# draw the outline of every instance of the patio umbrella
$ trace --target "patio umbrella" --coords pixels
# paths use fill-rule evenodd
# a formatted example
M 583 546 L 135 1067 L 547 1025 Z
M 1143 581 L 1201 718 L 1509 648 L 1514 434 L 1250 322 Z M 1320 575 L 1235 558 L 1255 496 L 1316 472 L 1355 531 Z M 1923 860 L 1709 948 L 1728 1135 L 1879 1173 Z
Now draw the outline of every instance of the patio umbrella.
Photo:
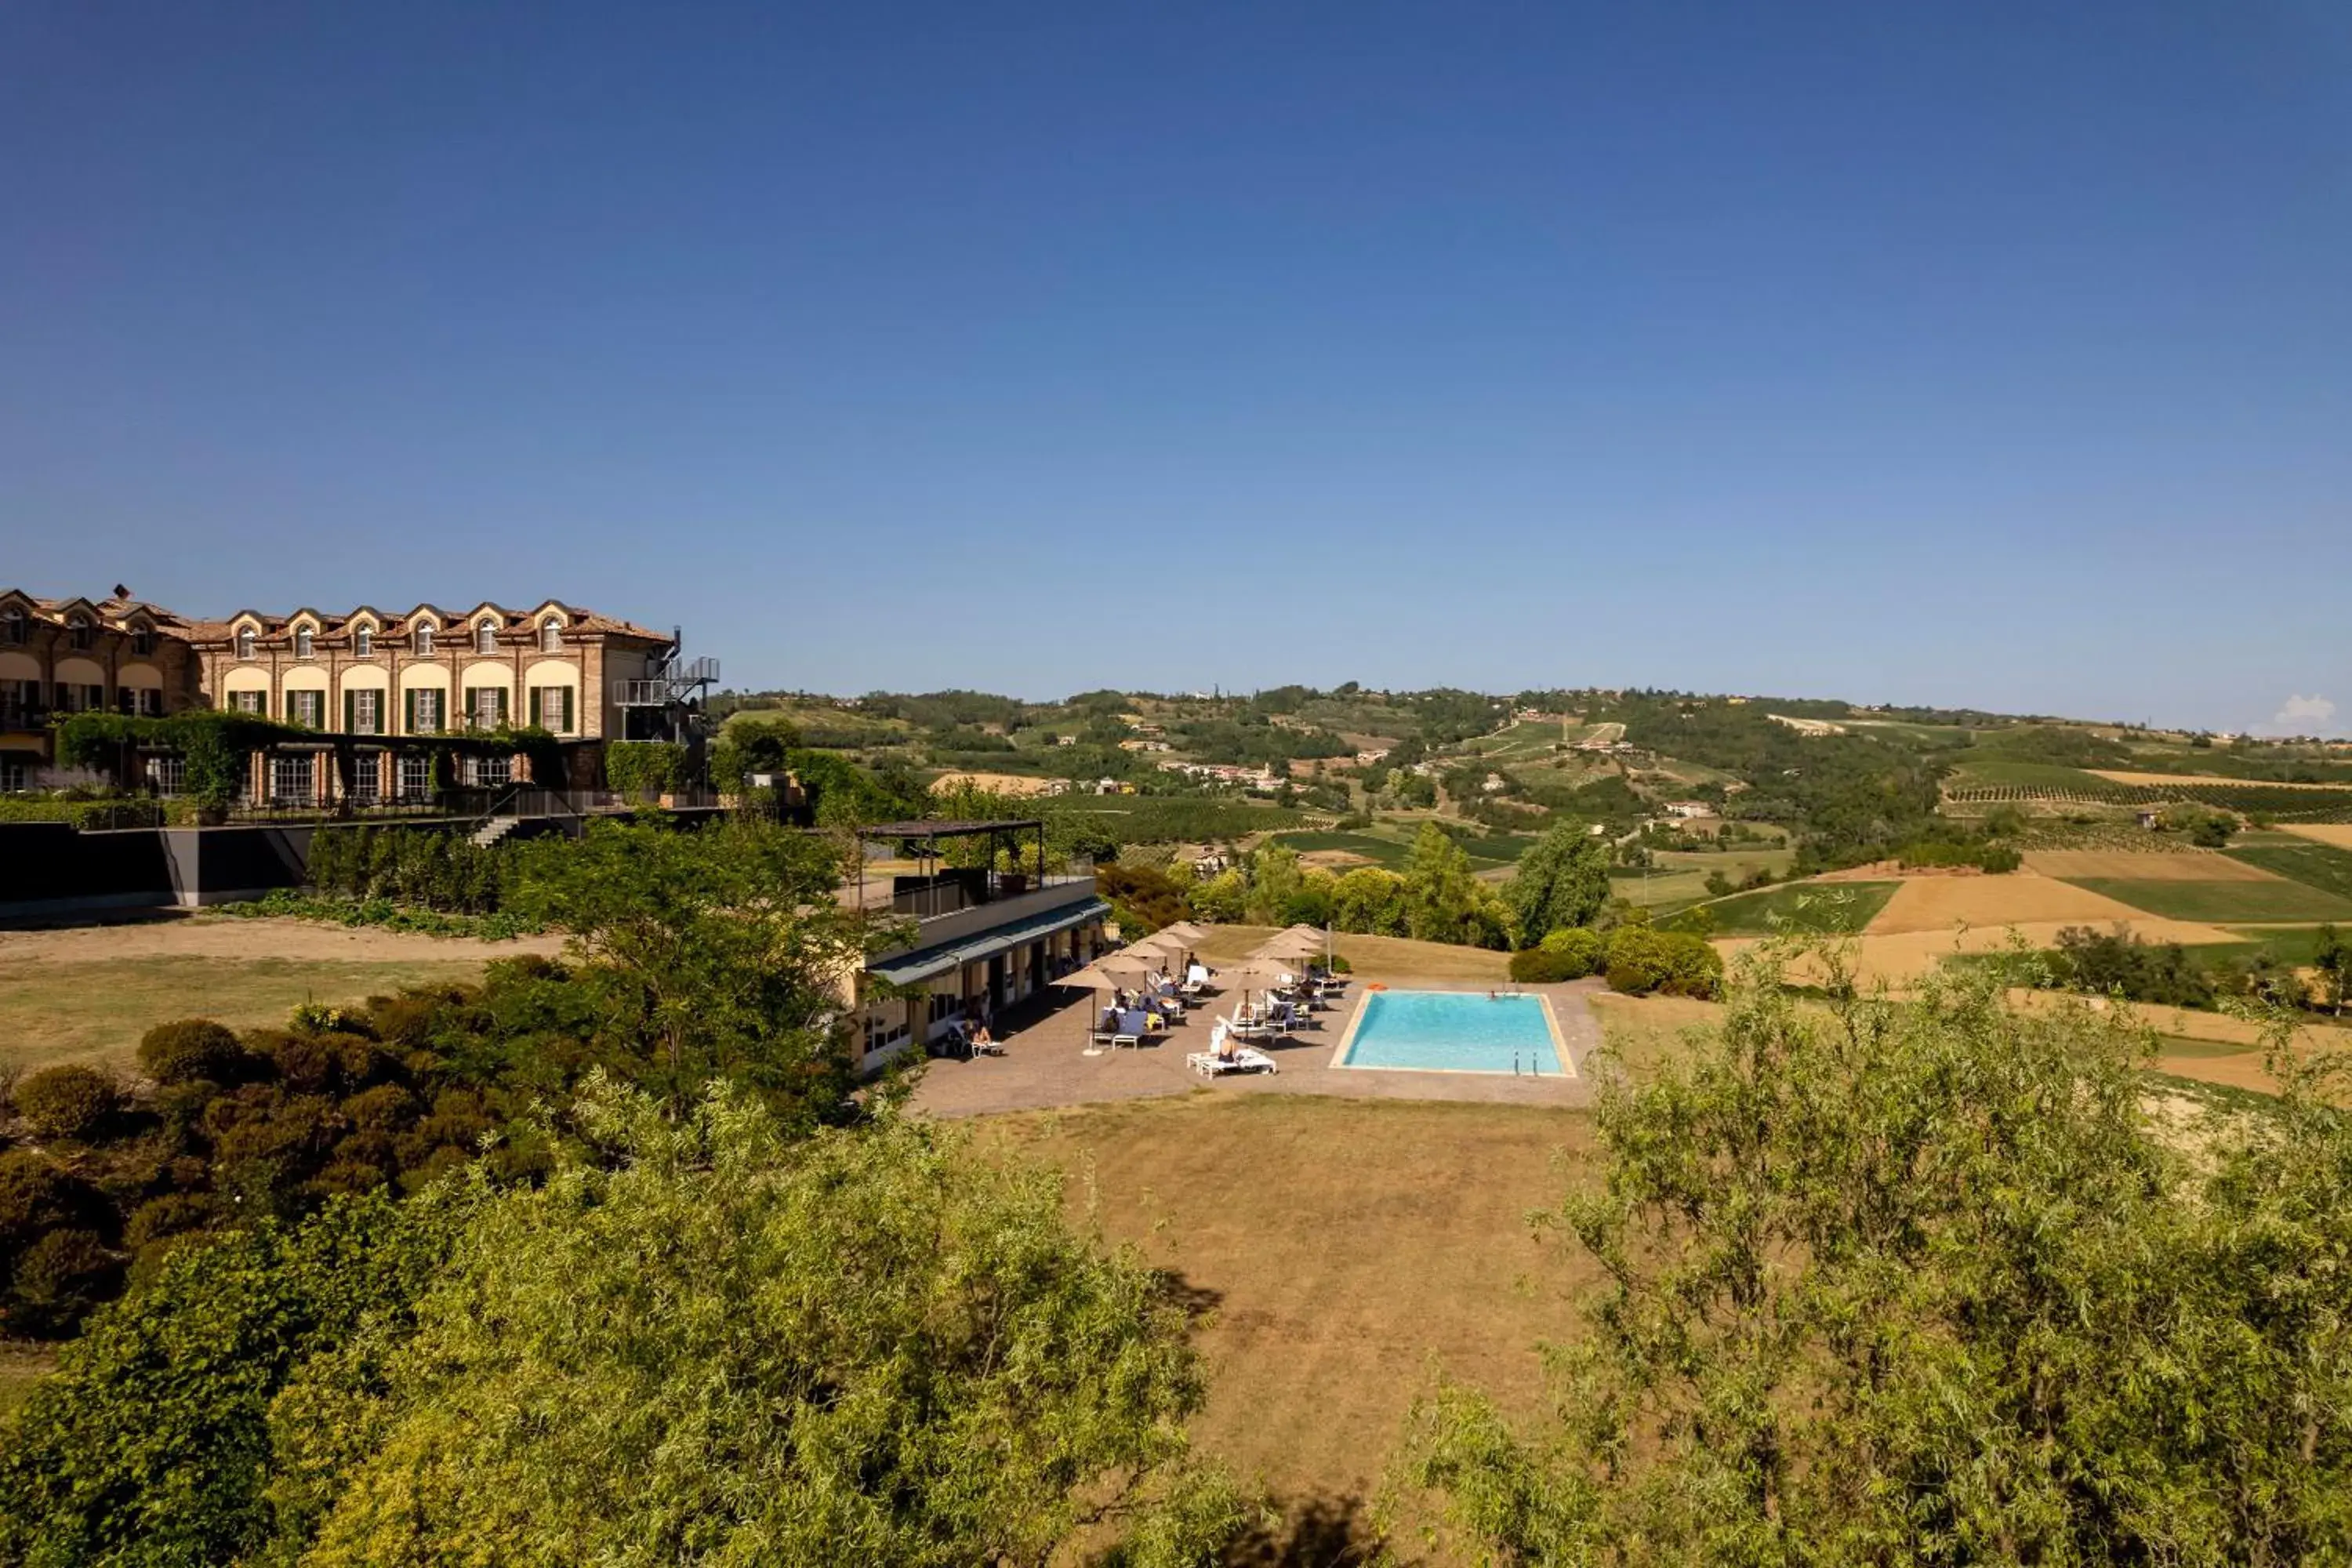
M 1087 988 L 1097 994 L 1088 1015 L 1088 1028 L 1097 1026 L 1101 1015 L 1099 997 L 1102 993 L 1141 984 L 1148 980 L 1151 972 L 1149 966 L 1125 952 L 1108 955 L 1055 982 L 1058 985 Z
M 1323 952 L 1324 941 L 1319 933 L 1299 933 L 1287 931 L 1277 934 L 1252 950 L 1251 957 L 1289 957 L 1310 956 Z
M 1191 921 L 1180 921 L 1166 928 L 1155 934 L 1156 938 L 1172 938 L 1189 946 L 1198 942 L 1200 939 L 1209 934 L 1208 929 Z
M 1226 984 L 1240 988 L 1245 999 L 1250 991 L 1266 992 L 1278 984 L 1285 971 L 1277 962 L 1261 959 L 1252 959 L 1243 964 L 1223 972 L 1220 977 Z

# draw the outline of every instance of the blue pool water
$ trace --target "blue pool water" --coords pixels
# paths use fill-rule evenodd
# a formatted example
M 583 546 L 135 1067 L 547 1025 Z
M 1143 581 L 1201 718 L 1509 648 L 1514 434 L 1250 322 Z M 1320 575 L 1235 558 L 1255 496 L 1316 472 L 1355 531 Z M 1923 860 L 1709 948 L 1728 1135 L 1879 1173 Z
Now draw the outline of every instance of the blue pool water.
M 1494 1072 L 1559 1076 L 1563 1070 L 1548 1016 L 1538 997 L 1518 994 L 1491 997 L 1484 993 L 1390 991 L 1370 994 L 1342 1066 Z

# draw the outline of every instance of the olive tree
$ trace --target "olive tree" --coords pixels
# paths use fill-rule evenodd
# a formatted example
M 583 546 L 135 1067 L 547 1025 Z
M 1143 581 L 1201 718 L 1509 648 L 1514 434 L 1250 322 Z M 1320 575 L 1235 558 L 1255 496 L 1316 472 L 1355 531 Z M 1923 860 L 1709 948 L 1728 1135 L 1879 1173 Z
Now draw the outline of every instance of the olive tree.
M 1828 953 L 1830 1004 L 1794 1001 L 1760 963 L 1740 974 L 1722 1027 L 1643 1082 L 1606 1081 L 1597 1108 L 1604 1174 L 1549 1214 L 1603 1270 L 1581 1338 L 1549 1353 L 1558 1418 L 1518 1430 L 1478 1392 L 1449 1385 L 1418 1407 L 1408 1474 L 1441 1492 L 1454 1520 L 1507 1562 L 1761 1564 L 2282 1563 L 2347 1560 L 2352 1534 L 2352 1139 L 2334 1063 L 2274 1055 L 2282 1098 L 2183 1131 L 2151 1110 L 2150 1035 L 2116 1009 L 2013 1010 L 1994 972 L 1933 977 L 1906 998 L 1857 992 Z

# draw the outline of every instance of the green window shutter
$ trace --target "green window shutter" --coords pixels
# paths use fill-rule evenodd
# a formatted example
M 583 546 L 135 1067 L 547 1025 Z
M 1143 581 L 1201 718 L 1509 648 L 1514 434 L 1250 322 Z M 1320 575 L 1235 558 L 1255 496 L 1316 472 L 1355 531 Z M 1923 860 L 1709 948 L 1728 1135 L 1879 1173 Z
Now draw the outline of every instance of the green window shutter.
M 509 710 L 510 691 L 507 689 L 495 689 L 495 711 L 498 728 L 505 728 L 509 725 L 510 718 Z
M 533 727 L 543 727 L 543 688 L 530 687 L 528 692 L 528 706 L 529 724 Z
M 478 688 L 463 688 L 462 692 L 464 710 L 462 727 L 470 728 L 474 721 L 474 716 L 477 710 Z
M 342 730 L 346 734 L 356 731 L 356 700 L 354 692 L 347 690 L 343 693 L 343 716 Z
M 567 734 L 574 732 L 576 720 L 573 709 L 574 689 L 569 686 L 558 688 L 562 712 L 560 732 Z
M 404 692 L 404 733 L 415 734 L 416 726 L 417 691 L 413 688 Z

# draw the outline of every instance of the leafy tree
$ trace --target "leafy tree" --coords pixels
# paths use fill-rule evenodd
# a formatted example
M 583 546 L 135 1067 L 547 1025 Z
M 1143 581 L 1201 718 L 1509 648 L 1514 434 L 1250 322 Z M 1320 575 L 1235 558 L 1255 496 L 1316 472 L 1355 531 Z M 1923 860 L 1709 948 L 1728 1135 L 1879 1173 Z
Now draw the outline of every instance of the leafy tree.
M 2335 1015 L 2341 1016 L 2346 1005 L 2347 985 L 2352 984 L 2352 944 L 2347 944 L 2336 926 L 2328 922 L 2318 929 L 2314 963 L 2321 977 L 2323 1000 Z
M 1465 851 L 1433 822 L 1423 823 L 1408 858 L 1403 889 L 1406 931 L 1413 939 L 1485 947 L 1509 947 L 1511 935 L 1511 911 L 1493 889 L 1476 879 Z
M 1402 877 L 1377 867 L 1363 867 L 1348 871 L 1334 880 L 1331 901 L 1331 924 L 1339 931 L 1357 933 L 1398 936 L 1406 934 L 1405 885 Z
M 1291 905 L 1302 890 L 1303 876 L 1297 850 L 1277 842 L 1268 844 L 1251 853 L 1248 863 L 1249 891 L 1244 907 L 1247 920 L 1252 923 L 1269 925 L 1284 923 Z
M 1144 864 L 1123 864 L 1114 860 L 1097 864 L 1095 873 L 1097 891 L 1111 903 L 1122 932 L 1133 936 L 1159 930 L 1185 919 L 1191 911 L 1186 885 L 1166 872 Z
M 828 1115 L 852 1085 L 845 1041 L 838 1036 L 838 977 L 860 962 L 868 934 L 856 917 L 835 904 L 839 861 L 825 839 L 740 819 L 688 833 L 644 824 L 598 823 L 577 844 L 553 838 L 525 846 L 516 903 L 523 913 L 570 931 L 580 982 L 604 1005 L 608 1026 L 646 1058 L 637 1080 L 674 1096 L 690 1096 L 715 1077 L 743 1083 L 798 1102 L 809 1115 Z
M 1550 1215 L 1604 1270 L 1581 1337 L 1553 1359 L 1558 1416 L 1534 1436 L 1518 1432 L 1482 1395 L 1451 1385 L 1419 1407 L 1410 1450 L 1413 1475 L 1443 1491 L 1455 1521 L 1508 1562 L 1825 1565 L 1918 1563 L 2205 1564 L 2342 1561 L 2352 1552 L 2352 1123 L 2343 1107 L 2342 1060 L 2273 1056 L 2288 1092 L 2200 1131 L 2197 1163 L 2175 1155 L 2144 1103 L 2151 1037 L 2117 1009 L 2012 1010 L 1990 969 L 1930 976 L 1909 999 L 1855 993 L 1830 953 L 1832 1005 L 1799 1003 L 1761 966 L 1743 973 L 1722 1029 L 1638 1085 L 1604 1074 L 1597 1113 L 1605 1173 Z
M 1523 855 L 1505 895 L 1513 910 L 1521 942 L 1533 945 L 1555 930 L 1591 925 L 1606 905 L 1610 893 L 1607 844 L 1572 822 L 1553 826 Z
M 1229 867 L 1193 890 L 1191 900 L 1194 912 L 1207 921 L 1224 923 L 1238 923 L 1246 918 L 1249 889 L 1245 878 L 1240 868 Z
M 152 1287 L 99 1311 L 65 1351 L 58 1373 L 39 1384 L 0 1447 L 0 1561 L 38 1568 L 73 1564 L 161 1564 L 228 1562 L 257 1551 L 271 1528 L 263 1492 L 269 1467 L 268 1405 L 299 1363 L 345 1341 L 372 1315 L 398 1313 L 438 1258 L 460 1194 L 435 1205 L 402 1205 L 379 1194 L 339 1203 L 299 1228 L 265 1224 L 173 1252 Z
M 1202 1390 L 1182 1310 L 1131 1257 L 1105 1255 L 1068 1230 L 1052 1173 L 971 1159 L 954 1132 L 908 1120 L 803 1138 L 742 1095 L 716 1089 L 680 1121 L 634 1094 L 593 1092 L 578 1113 L 602 1158 L 567 1160 L 542 1189 L 467 1193 L 446 1264 L 417 1303 L 415 1332 L 378 1331 L 311 1363 L 278 1399 L 272 1416 L 282 1542 L 312 1566 L 479 1560 L 518 1564 L 756 1562 L 901 1565 L 1040 1561 L 1080 1528 L 1146 1521 L 1139 1560 L 1197 1563 L 1240 1520 L 1229 1492 L 1185 1477 L 1183 1422 Z M 460 1201 L 446 1187 L 418 1201 L 431 1208 Z

